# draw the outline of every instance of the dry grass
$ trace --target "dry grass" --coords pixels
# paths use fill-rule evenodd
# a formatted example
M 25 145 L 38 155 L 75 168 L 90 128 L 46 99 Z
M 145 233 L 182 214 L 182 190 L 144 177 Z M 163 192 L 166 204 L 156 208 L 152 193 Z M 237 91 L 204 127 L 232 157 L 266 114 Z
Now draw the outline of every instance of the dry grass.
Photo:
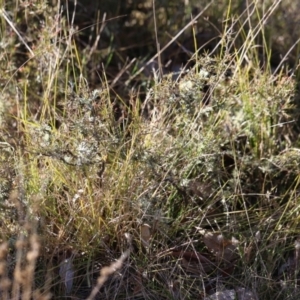
M 60 11 L 60 2 L 50 6 L 41 0 L 34 3 L 16 2 L 17 7 L 7 5 L 1 9 L 1 42 L 0 147 L 0 202 L 1 224 L 0 269 L 0 299 L 55 299 L 66 297 L 76 299 L 203 299 L 216 291 L 243 288 L 256 294 L 259 299 L 298 299 L 300 293 L 298 285 L 299 237 L 298 229 L 299 209 L 299 115 L 297 85 L 297 53 L 298 41 L 287 33 L 290 23 L 285 23 L 280 11 L 292 17 L 293 12 L 280 1 L 251 2 L 235 1 L 224 8 L 214 2 L 192 20 L 183 18 L 183 24 L 175 24 L 176 18 L 170 18 L 172 3 L 164 9 L 156 4 L 156 25 L 151 25 L 158 53 L 141 64 L 142 58 L 123 59 L 119 48 L 105 56 L 97 85 L 93 89 L 95 76 L 90 69 L 93 60 L 103 55 L 101 41 L 114 25 L 94 25 L 95 39 L 83 49 L 80 43 L 84 41 L 76 27 L 76 14 L 71 10 Z M 168 21 L 181 49 L 186 49 L 179 36 L 188 30 L 192 31 L 194 51 L 188 54 L 190 60 L 180 74 L 160 75 L 167 70 L 164 58 L 169 56 L 162 27 Z M 212 21 L 220 33 L 209 53 L 203 54 L 204 45 L 196 38 Z M 160 76 L 144 77 L 159 56 Z M 123 63 L 111 79 L 110 73 L 119 58 Z M 192 0 L 189 6 L 185 6 L 185 16 L 194 5 Z M 274 49 L 282 54 L 280 59 L 272 54 Z M 211 20 L 201 19 L 203 15 L 211 15 Z M 151 4 L 144 17 L 152 12 Z M 118 93 L 122 87 L 124 94 Z

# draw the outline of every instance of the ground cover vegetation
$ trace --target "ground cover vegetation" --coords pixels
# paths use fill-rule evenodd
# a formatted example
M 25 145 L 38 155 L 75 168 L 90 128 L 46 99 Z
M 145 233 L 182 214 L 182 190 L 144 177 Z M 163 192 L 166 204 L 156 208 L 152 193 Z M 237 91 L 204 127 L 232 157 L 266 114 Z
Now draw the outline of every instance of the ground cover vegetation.
M 0 9 L 1 54 L 0 65 L 0 207 L 1 220 L 0 251 L 0 298 L 6 299 L 222 299 L 299 299 L 299 268 L 300 242 L 299 227 L 300 171 L 298 66 L 299 6 L 298 1 L 193 1 L 44 1 L 1 0 Z

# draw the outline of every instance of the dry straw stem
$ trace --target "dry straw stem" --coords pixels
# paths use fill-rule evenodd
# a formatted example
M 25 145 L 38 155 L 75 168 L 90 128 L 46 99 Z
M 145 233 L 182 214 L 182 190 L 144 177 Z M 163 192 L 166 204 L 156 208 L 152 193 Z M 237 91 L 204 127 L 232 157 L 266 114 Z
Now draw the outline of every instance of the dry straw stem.
M 92 300 L 94 299 L 101 288 L 108 279 L 110 275 L 111 275 L 122 267 L 125 260 L 129 257 L 130 253 L 130 249 L 129 249 L 125 251 L 117 261 L 113 263 L 109 266 L 105 267 L 102 268 L 100 272 L 100 276 L 97 281 L 97 284 L 93 289 L 87 300 Z
M 132 76 L 127 80 L 125 84 L 127 85 L 137 76 L 148 66 L 155 61 L 156 58 L 160 57 L 161 54 L 175 41 L 183 34 L 185 30 L 192 26 L 205 12 L 212 4 L 215 1 L 213 0 L 212 1 L 208 3 L 204 9 L 198 14 L 183 28 L 161 49 L 160 50 L 158 46 L 159 51 L 142 67 Z
M 29 46 L 23 38 L 22 36 L 16 28 L 13 23 L 10 19 L 4 8 L 1 8 L 0 11 L 0 13 L 9 25 L 17 35 L 28 50 L 33 58 L 35 55 L 31 48 Z

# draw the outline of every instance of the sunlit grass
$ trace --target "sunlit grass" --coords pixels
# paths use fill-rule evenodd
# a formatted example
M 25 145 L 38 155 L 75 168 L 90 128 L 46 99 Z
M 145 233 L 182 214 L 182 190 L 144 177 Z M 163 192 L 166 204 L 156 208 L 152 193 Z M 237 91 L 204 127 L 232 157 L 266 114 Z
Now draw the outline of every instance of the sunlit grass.
M 18 30 L 17 20 L 2 10 L 2 33 L 5 43 L 1 70 L 2 85 L 1 96 L 0 185 L 0 203 L 2 223 L 0 256 L 1 298 L 48 299 L 70 294 L 79 298 L 88 298 L 119 299 L 138 297 L 145 299 L 191 299 L 208 294 L 207 281 L 219 280 L 225 288 L 246 288 L 258 294 L 260 299 L 268 299 L 279 293 L 286 298 L 299 295 L 298 286 L 294 285 L 298 275 L 299 166 L 298 115 L 296 81 L 291 72 L 279 68 L 276 73 L 271 63 L 272 52 L 268 23 L 281 7 L 280 1 L 262 4 L 253 2 L 236 16 L 238 1 L 219 11 L 215 18 L 226 18 L 219 45 L 209 54 L 196 53 L 191 58 L 193 64 L 187 73 L 174 79 L 173 74 L 152 78 L 140 86 L 149 86 L 143 100 L 136 83 L 126 98 L 114 89 L 118 82 L 110 81 L 106 73 L 99 74 L 100 82 L 96 88 L 91 87 L 89 73 L 96 46 L 82 51 L 73 24 L 57 11 L 59 6 L 49 7 L 41 0 L 36 6 L 19 7 L 25 13 L 23 22 L 31 23 L 36 30 L 18 33 L 23 36 L 19 41 L 8 38 L 9 29 Z M 130 63 L 116 74 L 133 79 L 141 69 L 130 69 Z M 219 243 L 221 239 L 224 254 L 231 246 L 236 258 L 229 263 L 218 251 Z M 198 49 L 195 26 L 192 30 L 194 47 Z M 69 273 L 63 272 L 64 263 L 72 266 Z M 43 16 L 44 22 L 37 22 L 33 16 Z M 19 50 L 21 43 L 31 56 Z M 103 27 L 96 33 L 99 40 Z M 223 287 L 214 284 L 216 290 Z

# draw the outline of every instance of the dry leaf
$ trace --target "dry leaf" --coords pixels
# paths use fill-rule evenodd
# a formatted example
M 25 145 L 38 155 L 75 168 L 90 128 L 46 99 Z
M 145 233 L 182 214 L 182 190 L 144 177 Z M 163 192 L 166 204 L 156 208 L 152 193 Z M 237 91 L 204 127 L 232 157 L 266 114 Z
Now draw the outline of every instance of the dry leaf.
M 135 277 L 134 275 L 131 279 L 131 283 L 133 286 L 133 295 L 135 296 L 139 296 L 143 294 L 144 287 L 143 285 L 142 274 L 139 270 Z
M 189 261 L 194 261 L 204 263 L 211 263 L 211 261 L 206 257 L 198 252 L 192 251 L 172 251 L 171 255 L 174 257 L 184 258 Z
M 151 230 L 150 232 L 151 226 L 147 224 L 142 224 L 140 230 L 141 236 L 141 240 L 144 247 L 148 248 L 149 246 L 149 241 L 151 237 Z
M 182 266 L 185 270 L 187 272 L 191 273 L 195 275 L 201 276 L 205 276 L 213 270 L 212 263 L 208 264 L 209 263 L 198 263 L 191 261 L 189 261 L 184 258 L 183 257 L 181 261 L 182 265 Z
M 63 249 L 57 249 L 58 261 L 60 262 L 59 267 L 59 274 L 64 284 L 66 294 L 70 294 L 72 290 L 73 287 L 74 273 L 73 261 L 76 254 L 76 251 L 73 250 L 72 247 L 67 247 Z
M 73 262 L 73 257 L 66 259 L 61 262 L 59 270 L 59 274 L 63 281 L 65 286 L 66 294 L 70 294 L 73 286 L 74 273 Z
M 208 232 L 204 231 L 200 231 L 201 234 L 203 234 L 203 240 L 208 249 L 217 257 L 219 261 L 231 262 L 237 258 L 236 248 L 237 248 L 238 241 L 234 238 L 232 238 L 232 240 L 225 239 L 223 235 L 221 234 Z
M 246 263 L 249 263 L 255 254 L 254 249 L 254 242 L 250 242 L 250 244 L 249 245 L 245 244 L 244 247 L 244 254 L 243 256 Z
M 209 272 L 213 270 L 215 268 L 215 264 L 209 260 L 209 259 L 197 252 L 193 251 L 174 251 L 170 254 L 174 257 L 182 258 L 181 263 L 182 261 L 182 266 L 189 272 L 200 275 L 204 275 Z

